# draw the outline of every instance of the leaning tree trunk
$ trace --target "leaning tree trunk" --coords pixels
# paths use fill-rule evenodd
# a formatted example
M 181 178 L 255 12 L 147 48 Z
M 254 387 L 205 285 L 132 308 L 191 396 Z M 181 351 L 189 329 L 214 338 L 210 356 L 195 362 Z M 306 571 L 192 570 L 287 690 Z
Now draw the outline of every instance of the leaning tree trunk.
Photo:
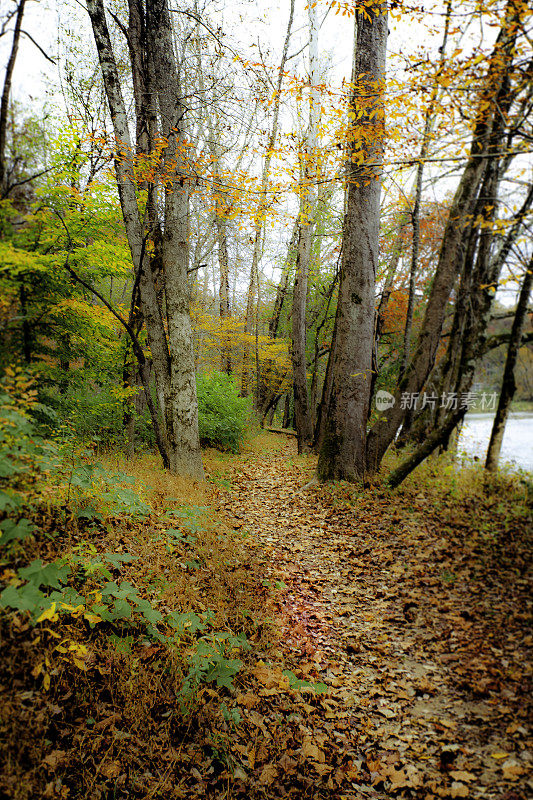
M 366 435 L 371 377 L 374 322 L 375 282 L 379 246 L 380 188 L 383 130 L 383 101 L 387 32 L 386 3 L 376 2 L 370 6 L 361 2 L 361 13 L 356 14 L 356 30 L 353 90 L 349 108 L 357 121 L 351 128 L 346 160 L 347 198 L 343 229 L 341 272 L 336 320 L 335 346 L 330 355 L 333 359 L 331 371 L 331 390 L 325 414 L 323 439 L 320 448 L 317 472 L 319 480 L 345 479 L 351 481 L 363 478 L 366 470 Z
M 446 447 L 452 434 L 463 419 L 468 409 L 468 396 L 471 390 L 476 367 L 485 350 L 488 323 L 503 263 L 499 257 L 491 258 L 491 252 L 495 239 L 493 231 L 482 229 L 466 302 L 464 306 L 465 312 L 460 359 L 457 371 L 457 382 L 454 387 L 455 403 L 453 408 L 406 460 L 399 465 L 386 479 L 388 484 L 394 487 L 403 481 L 411 471 L 439 446 Z M 485 222 L 493 219 L 497 206 L 497 191 L 502 172 L 501 140 L 512 99 L 507 75 L 503 81 L 496 101 L 499 110 L 490 139 L 487 154 L 490 159 L 483 184 L 484 193 L 482 197 L 483 207 L 482 217 Z
M 500 396 L 491 434 L 485 466 L 488 471 L 495 471 L 497 467 L 510 406 L 516 390 L 515 373 L 516 364 L 522 338 L 533 281 L 533 257 L 527 266 L 520 291 L 517 307 L 513 322 L 504 371 Z
M 518 14 L 516 0 L 509 0 L 497 41 L 490 58 L 485 85 L 478 106 L 470 155 L 452 202 L 441 246 L 437 268 L 417 344 L 395 394 L 395 404 L 380 416 L 368 435 L 367 446 L 367 467 L 374 473 L 379 467 L 383 456 L 395 437 L 407 414 L 407 409 L 401 405 L 402 393 L 413 395 L 421 391 L 434 365 L 448 301 L 454 284 L 463 267 L 469 228 L 474 224 L 473 213 L 477 201 L 487 162 L 487 153 L 495 117 L 499 113 L 498 100 L 503 86 L 506 82 L 513 56 L 518 27 L 517 22 Z

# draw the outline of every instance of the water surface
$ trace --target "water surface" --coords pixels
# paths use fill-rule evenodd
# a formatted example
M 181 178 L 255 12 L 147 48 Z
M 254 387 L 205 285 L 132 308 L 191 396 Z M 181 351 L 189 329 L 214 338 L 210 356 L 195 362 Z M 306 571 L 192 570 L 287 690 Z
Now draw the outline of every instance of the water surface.
M 533 413 L 527 412 L 511 412 L 507 421 L 500 457 L 500 464 L 510 463 L 528 470 L 533 470 Z M 466 416 L 459 440 L 459 451 L 471 456 L 478 456 L 481 460 L 485 459 L 494 417 L 493 413 L 470 413 Z

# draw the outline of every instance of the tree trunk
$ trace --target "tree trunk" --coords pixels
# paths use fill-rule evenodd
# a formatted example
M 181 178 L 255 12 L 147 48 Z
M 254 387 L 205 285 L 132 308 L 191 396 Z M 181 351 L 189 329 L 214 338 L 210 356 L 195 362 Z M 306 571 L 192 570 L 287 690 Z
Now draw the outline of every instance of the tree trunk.
M 298 245 L 292 307 L 292 346 L 291 350 L 294 390 L 295 417 L 298 447 L 298 453 L 309 452 L 312 446 L 313 433 L 309 402 L 306 368 L 306 318 L 308 278 L 312 252 L 316 198 L 316 173 L 318 165 L 316 148 L 320 101 L 316 87 L 318 82 L 318 28 L 316 3 L 308 3 L 310 37 L 309 50 L 309 66 L 310 100 L 308 129 L 303 150 L 303 185 L 301 189 L 301 205 L 299 219 Z
M 6 197 L 9 192 L 8 178 L 7 174 L 5 156 L 7 136 L 7 128 L 9 101 L 11 89 L 12 77 L 18 51 L 22 22 L 26 0 L 19 0 L 16 13 L 14 30 L 11 50 L 6 69 L 2 94 L 0 105 L 0 198 Z
M 173 52 L 170 19 L 166 0 L 148 3 L 146 19 L 139 5 L 136 9 L 146 24 L 147 47 L 144 56 L 147 60 L 145 79 L 153 78 L 161 112 L 162 132 L 169 139 L 164 154 L 164 167 L 167 173 L 167 187 L 165 193 L 165 223 L 161 249 L 169 341 L 167 341 L 161 310 L 138 208 L 135 187 L 129 168 L 133 152 L 118 71 L 112 48 L 102 0 L 88 0 L 87 7 L 90 16 L 117 143 L 115 161 L 119 195 L 128 242 L 134 267 L 134 294 L 138 284 L 142 312 L 145 322 L 156 382 L 156 389 L 165 422 L 165 442 L 158 442 L 161 452 L 165 452 L 171 470 L 198 478 L 203 476 L 198 434 L 197 407 L 190 319 L 188 308 L 188 187 L 182 173 L 178 141 L 182 141 L 182 110 L 175 93 L 179 87 Z M 141 377 L 150 403 L 145 366 L 141 365 Z M 145 130 L 149 132 L 153 118 L 145 122 Z M 148 108 L 138 98 L 136 108 Z
M 290 269 L 295 259 L 295 253 L 297 253 L 298 241 L 298 222 L 294 226 L 293 231 L 289 245 L 286 260 L 283 269 L 281 278 L 277 288 L 273 311 L 269 324 L 269 336 L 274 339 L 277 337 L 283 305 L 288 291 Z
M 326 413 L 323 440 L 320 449 L 317 471 L 319 480 L 345 479 L 352 481 L 363 478 L 366 470 L 366 435 L 371 379 L 374 324 L 375 281 L 379 246 L 380 184 L 384 121 L 383 106 L 387 29 L 386 5 L 378 2 L 370 6 L 364 5 L 361 13 L 356 14 L 356 33 L 353 90 L 350 105 L 357 121 L 353 126 L 348 147 L 346 169 L 348 186 L 343 231 L 341 274 L 337 307 L 335 346 L 330 355 L 332 359 L 332 386 Z M 358 165 L 362 153 L 363 163 Z
M 403 349 L 400 367 L 400 379 L 402 378 L 409 362 L 413 318 L 420 243 L 420 214 L 422 197 L 423 177 L 426 157 L 428 157 L 435 114 L 435 107 L 439 91 L 438 77 L 444 65 L 446 45 L 448 38 L 452 4 L 452 0 L 447 1 L 445 22 L 442 43 L 439 49 L 440 55 L 436 73 L 436 77 L 428 107 L 426 112 L 420 157 L 417 167 L 416 174 L 414 203 L 411 216 L 412 232 L 412 244 L 409 280 L 408 303 L 406 314 Z
M 400 216 L 398 229 L 379 303 L 375 316 L 375 321 L 371 385 L 369 399 L 369 417 L 371 412 L 371 403 L 374 395 L 375 387 L 381 367 L 378 356 L 379 352 L 379 345 L 385 322 L 385 315 L 393 288 L 394 280 L 403 251 L 404 244 L 403 239 L 403 232 L 408 223 L 408 212 L 406 211 Z
M 308 395 L 306 367 L 306 328 L 307 280 L 312 240 L 312 230 L 311 225 L 307 225 L 305 230 L 301 228 L 298 247 L 295 282 L 293 292 L 292 321 L 292 346 L 291 350 L 293 377 L 295 418 L 298 446 L 298 453 L 307 452 L 311 449 L 313 434 Z
M 267 194 L 272 156 L 277 138 L 281 88 L 283 82 L 294 15 L 295 0 L 291 0 L 289 19 L 278 74 L 278 78 L 274 102 L 272 125 L 263 166 L 261 181 L 261 190 L 255 217 L 253 243 L 253 251 L 247 300 L 244 332 L 251 335 L 253 329 L 254 311 L 257 307 L 256 300 L 256 294 L 258 290 L 259 272 L 259 265 L 262 253 L 261 235 L 263 228 L 263 220 L 268 207 Z M 241 394 L 246 397 L 249 391 L 250 349 L 245 343 L 243 355 L 243 370 L 241 382 Z
M 376 472 L 384 454 L 394 439 L 408 411 L 400 403 L 402 393 L 416 394 L 421 391 L 434 364 L 447 305 L 453 285 L 464 264 L 466 246 L 473 221 L 473 214 L 487 162 L 487 153 L 495 117 L 499 112 L 496 100 L 506 79 L 511 63 L 517 33 L 515 0 L 509 0 L 499 36 L 490 58 L 485 86 L 479 104 L 470 155 L 453 199 L 441 246 L 438 264 L 417 344 L 395 395 L 395 404 L 380 416 L 368 435 L 367 448 L 367 465 L 370 471 Z
M 485 466 L 488 471 L 495 471 L 497 467 L 510 406 L 516 390 L 515 373 L 516 364 L 522 338 L 533 281 L 533 259 L 530 259 L 523 279 L 512 327 L 502 382 L 502 386 L 497 409 L 492 429 Z
M 285 396 L 284 407 L 284 411 L 282 424 L 282 428 L 288 428 L 290 423 L 290 394 L 288 391 Z
M 148 44 L 152 54 L 161 121 L 161 132 L 167 144 L 164 150 L 163 163 L 167 178 L 165 190 L 164 226 L 162 247 L 170 358 L 170 407 L 168 413 L 168 434 L 172 431 L 173 445 L 169 450 L 171 469 L 175 474 L 186 474 L 201 480 L 204 476 L 198 429 L 198 410 L 192 341 L 192 329 L 189 310 L 188 265 L 189 261 L 189 177 L 184 166 L 182 153 L 186 151 L 183 120 L 185 111 L 179 99 L 179 78 L 174 55 L 171 23 L 167 0 L 152 0 L 147 5 Z

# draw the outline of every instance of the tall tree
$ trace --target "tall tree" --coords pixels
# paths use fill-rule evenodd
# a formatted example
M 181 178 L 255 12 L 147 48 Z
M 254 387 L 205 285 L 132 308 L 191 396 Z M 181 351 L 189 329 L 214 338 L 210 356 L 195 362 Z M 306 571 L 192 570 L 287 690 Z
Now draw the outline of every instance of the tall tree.
M 167 0 L 156 0 L 143 6 L 142 0 L 134 0 L 138 17 L 143 26 L 146 46 L 142 56 L 146 86 L 150 88 L 149 96 L 157 101 L 158 119 L 157 141 L 150 141 L 152 149 L 161 144 L 163 153 L 159 170 L 164 188 L 164 220 L 162 241 L 157 249 L 162 262 L 162 275 L 168 337 L 165 329 L 162 306 L 158 297 L 148 243 L 153 231 L 146 230 L 141 218 L 131 166 L 134 153 L 120 78 L 114 54 L 102 0 L 88 0 L 87 6 L 91 21 L 116 139 L 115 165 L 122 213 L 134 268 L 134 291 L 137 286 L 151 352 L 158 395 L 165 424 L 166 461 L 172 472 L 203 478 L 203 469 L 199 444 L 197 406 L 187 277 L 188 259 L 188 175 L 184 163 L 184 109 L 179 98 L 180 78 L 176 62 Z M 156 122 L 147 118 L 150 112 L 142 98 L 138 98 L 136 109 L 146 115 L 136 126 L 149 136 Z
M 384 114 L 383 106 L 387 32 L 387 5 L 383 2 L 361 2 L 356 3 L 356 25 L 353 87 L 349 105 L 349 117 L 355 121 L 349 127 L 346 164 L 347 195 L 342 237 L 342 259 L 335 329 L 335 343 L 330 354 L 331 368 L 331 386 L 326 411 L 323 439 L 320 448 L 317 472 L 319 480 L 343 479 L 354 480 L 363 478 L 366 470 L 366 433 L 371 379 L 374 324 L 375 283 L 378 257 L 380 208 L 380 183 L 383 142 Z
M 317 4 L 310 2 L 308 6 L 310 39 L 309 44 L 309 120 L 303 148 L 303 157 L 301 201 L 298 230 L 298 240 L 292 310 L 292 356 L 295 420 L 299 453 L 311 450 L 313 441 L 313 427 L 307 385 L 306 343 L 307 339 L 306 319 L 308 278 L 312 252 L 316 195 L 317 154 L 316 149 L 320 101 L 318 90 L 318 35 Z

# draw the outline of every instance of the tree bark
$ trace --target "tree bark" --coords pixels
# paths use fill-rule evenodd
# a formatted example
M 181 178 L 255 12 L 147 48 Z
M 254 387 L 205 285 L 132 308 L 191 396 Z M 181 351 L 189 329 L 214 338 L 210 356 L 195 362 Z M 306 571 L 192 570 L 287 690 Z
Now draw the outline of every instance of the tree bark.
M 354 88 L 350 103 L 356 119 L 347 148 L 347 198 L 343 229 L 341 274 L 337 307 L 335 345 L 330 355 L 333 360 L 331 372 L 332 387 L 326 413 L 323 440 L 320 449 L 317 471 L 319 480 L 345 479 L 352 481 L 364 478 L 366 467 L 366 435 L 371 379 L 374 324 L 375 281 L 379 247 L 380 183 L 384 125 L 383 106 L 387 29 L 386 4 L 377 2 L 371 6 L 364 4 L 361 13 L 356 14 Z M 363 164 L 357 165 L 359 154 L 363 154 Z
M 299 228 L 292 310 L 292 346 L 291 351 L 294 391 L 295 419 L 299 454 L 311 451 L 313 436 L 312 420 L 310 412 L 306 368 L 306 319 L 308 278 L 312 253 L 316 199 L 316 172 L 318 167 L 316 148 L 320 100 L 316 87 L 318 82 L 318 28 L 316 3 L 308 3 L 310 37 L 309 48 L 309 75 L 310 91 L 309 122 L 303 150 L 303 185 L 301 189 L 301 203 L 299 219 Z
M 512 327 L 507 353 L 502 382 L 502 386 L 487 453 L 485 466 L 487 470 L 492 472 L 497 469 L 506 424 L 511 404 L 516 390 L 515 373 L 516 364 L 522 338 L 533 281 L 533 257 L 528 265 L 523 279 Z
M 2 94 L 0 105 L 0 198 L 6 197 L 9 192 L 5 156 L 7 136 L 7 128 L 9 101 L 11 89 L 12 77 L 18 51 L 22 21 L 24 13 L 26 0 L 19 0 L 16 14 L 14 31 L 11 50 L 6 69 Z
M 274 339 L 277 337 L 283 306 L 288 290 L 290 269 L 295 259 L 295 253 L 297 253 L 298 239 L 298 225 L 297 222 L 294 226 L 288 249 L 285 263 L 282 272 L 281 278 L 277 288 L 275 300 L 271 318 L 269 322 L 269 336 Z
M 185 111 L 179 99 L 180 78 L 176 66 L 170 17 L 167 0 L 151 0 L 147 5 L 148 44 L 153 57 L 155 81 L 159 104 L 161 133 L 167 143 L 164 149 L 163 165 L 166 175 L 163 240 L 162 245 L 170 359 L 170 410 L 168 414 L 168 426 L 173 435 L 173 445 L 169 453 L 172 471 L 177 474 L 186 474 L 199 479 L 204 477 L 198 430 L 198 410 L 192 341 L 192 329 L 189 310 L 188 265 L 189 261 L 189 194 L 188 177 L 183 154 L 187 152 L 183 122 Z

